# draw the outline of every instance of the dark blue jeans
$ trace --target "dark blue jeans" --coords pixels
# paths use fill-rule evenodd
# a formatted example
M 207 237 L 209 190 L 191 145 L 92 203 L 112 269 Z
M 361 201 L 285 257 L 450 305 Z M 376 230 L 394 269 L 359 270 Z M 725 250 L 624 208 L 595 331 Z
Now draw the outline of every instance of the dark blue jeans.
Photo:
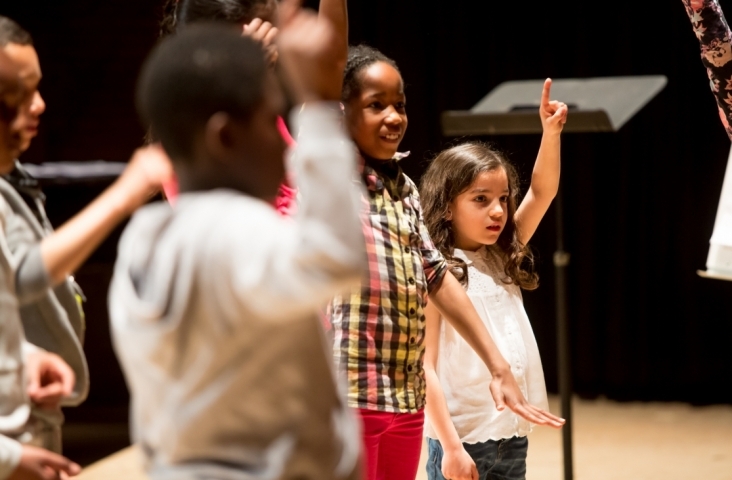
M 479 475 L 479 480 L 526 480 L 526 462 L 528 446 L 528 437 L 511 437 L 513 438 L 474 444 L 463 443 L 464 448 L 475 462 Z M 429 480 L 446 480 L 442 474 L 441 468 L 443 455 L 443 450 L 439 441 L 432 438 L 428 439 L 429 455 L 426 467 Z

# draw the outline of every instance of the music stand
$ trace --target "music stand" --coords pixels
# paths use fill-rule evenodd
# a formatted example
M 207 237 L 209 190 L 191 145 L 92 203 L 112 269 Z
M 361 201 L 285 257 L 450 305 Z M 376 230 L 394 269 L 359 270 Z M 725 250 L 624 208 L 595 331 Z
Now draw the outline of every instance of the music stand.
M 570 112 L 563 133 L 616 132 L 665 87 L 668 78 L 660 76 L 603 77 L 583 79 L 555 79 L 552 84 L 552 98 L 560 99 L 569 106 Z M 447 111 L 442 113 L 442 129 L 445 136 L 537 134 L 543 132 L 538 112 L 544 79 L 503 82 L 468 111 Z M 555 268 L 558 365 L 562 416 L 567 420 L 563 430 L 564 480 L 573 480 L 571 392 L 571 371 L 566 292 L 566 270 L 571 256 L 564 249 L 564 227 L 561 186 L 555 200 L 556 224 L 556 250 L 552 258 Z M 732 189 L 732 179 L 728 182 Z

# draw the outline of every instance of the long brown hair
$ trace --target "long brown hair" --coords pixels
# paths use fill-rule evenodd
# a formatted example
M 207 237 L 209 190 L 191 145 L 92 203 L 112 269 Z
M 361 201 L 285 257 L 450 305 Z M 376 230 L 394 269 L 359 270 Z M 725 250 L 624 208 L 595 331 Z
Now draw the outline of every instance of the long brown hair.
M 519 179 L 515 169 L 503 155 L 486 144 L 479 142 L 466 142 L 443 151 L 432 161 L 422 178 L 420 188 L 425 224 L 434 243 L 446 258 L 454 274 L 463 285 L 468 285 L 467 266 L 464 261 L 454 256 L 455 241 L 451 221 L 447 220 L 450 203 L 473 184 L 481 173 L 504 169 L 508 179 L 509 189 L 507 222 L 496 243 L 504 260 L 505 283 L 514 284 L 526 290 L 532 290 L 538 288 L 538 276 L 534 271 L 533 255 L 528 247 L 519 241 L 514 216 L 518 205 L 519 189 Z

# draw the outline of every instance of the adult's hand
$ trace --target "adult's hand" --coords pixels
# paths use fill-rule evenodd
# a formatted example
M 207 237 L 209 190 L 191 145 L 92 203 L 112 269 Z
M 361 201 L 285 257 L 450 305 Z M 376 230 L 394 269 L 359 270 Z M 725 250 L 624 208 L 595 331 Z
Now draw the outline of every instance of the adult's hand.
M 58 407 L 61 400 L 71 395 L 75 382 L 75 374 L 62 358 L 55 354 L 43 351 L 39 351 L 28 354 L 25 365 L 28 383 L 27 392 L 30 399 L 37 406 L 44 409 L 54 409 Z

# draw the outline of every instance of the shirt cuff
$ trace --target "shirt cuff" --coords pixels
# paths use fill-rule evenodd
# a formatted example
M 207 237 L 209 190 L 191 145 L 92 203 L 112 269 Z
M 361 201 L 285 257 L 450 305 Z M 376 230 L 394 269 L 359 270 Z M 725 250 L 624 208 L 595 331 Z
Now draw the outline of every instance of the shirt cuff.
M 3 435 L 0 435 L 0 480 L 4 480 L 10 476 L 18 466 L 20 462 L 22 454 L 22 447 L 20 443 Z
M 448 266 L 447 262 L 443 259 L 442 261 L 433 267 L 432 273 L 427 275 L 427 285 L 428 293 L 431 293 L 433 289 L 441 283 L 444 277 L 448 270 Z
M 326 135 L 332 134 L 332 128 L 339 128 L 339 122 L 343 116 L 340 103 L 334 102 L 322 101 L 303 104 L 294 108 L 290 114 L 290 122 L 295 127 L 296 137 L 321 134 Z

